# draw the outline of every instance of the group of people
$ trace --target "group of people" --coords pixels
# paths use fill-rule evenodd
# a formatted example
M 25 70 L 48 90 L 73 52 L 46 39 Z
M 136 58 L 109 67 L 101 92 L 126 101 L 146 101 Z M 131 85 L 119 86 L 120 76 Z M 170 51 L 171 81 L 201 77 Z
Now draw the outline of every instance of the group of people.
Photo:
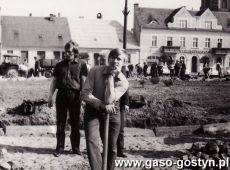
M 210 72 L 211 68 L 209 66 L 208 62 L 204 62 L 203 65 L 204 80 L 207 79 L 211 78 L 210 77 Z M 222 66 L 221 68 L 221 63 L 218 61 L 216 64 L 216 70 L 218 73 L 218 77 L 221 78 L 223 77 Z
M 151 64 L 150 71 L 149 73 L 148 71 L 149 67 L 145 62 L 143 65 L 143 69 L 142 69 L 140 65 L 137 65 L 137 70 L 138 75 L 142 73 L 142 71 L 141 72 L 139 71 L 138 70 L 143 70 L 143 74 L 143 76 L 147 77 L 149 74 L 151 77 L 155 77 L 162 76 L 163 74 L 163 65 L 160 63 L 154 62 Z M 170 71 L 170 75 L 171 77 L 174 76 L 178 77 L 182 79 L 185 77 L 186 67 L 186 65 L 184 61 L 182 60 L 176 60 L 175 64 L 173 61 L 167 63 L 168 70 Z
M 176 60 L 176 62 L 174 65 L 173 61 L 170 65 L 169 63 L 170 76 L 176 76 L 182 79 L 184 79 L 186 71 L 186 65 L 184 61 L 185 60 Z
M 81 102 L 85 102 L 84 125 L 88 158 L 92 170 L 97 170 L 102 169 L 102 156 L 100 151 L 100 147 L 98 143 L 98 138 L 102 138 L 105 131 L 105 119 L 109 113 L 108 143 L 107 170 L 111 170 L 114 169 L 114 163 L 117 155 L 123 157 L 127 157 L 124 153 L 124 113 L 129 110 L 128 91 L 129 84 L 125 75 L 121 71 L 123 60 L 125 55 L 124 51 L 116 48 L 111 50 L 108 56 L 108 65 L 98 66 L 92 68 L 88 71 L 86 64 L 79 59 L 78 44 L 70 40 L 65 46 L 65 58 L 57 64 L 54 70 L 54 76 L 50 86 L 48 102 L 48 106 L 52 107 L 54 102 L 53 97 L 54 92 L 57 90 L 56 100 L 55 104 L 56 108 L 57 132 L 56 133 L 57 143 L 54 156 L 58 157 L 63 153 L 65 146 L 65 128 L 67 116 L 67 112 L 69 112 L 69 116 L 71 129 L 70 139 L 73 154 L 81 155 L 80 146 L 80 114 Z
M 28 78 L 32 76 L 36 77 L 40 75 L 41 72 L 40 63 L 37 57 L 34 57 L 35 63 L 34 68 L 29 68 L 28 64 L 27 59 L 24 59 L 24 62 L 21 64 L 19 64 L 19 72 L 21 75 L 22 76 L 26 78 Z

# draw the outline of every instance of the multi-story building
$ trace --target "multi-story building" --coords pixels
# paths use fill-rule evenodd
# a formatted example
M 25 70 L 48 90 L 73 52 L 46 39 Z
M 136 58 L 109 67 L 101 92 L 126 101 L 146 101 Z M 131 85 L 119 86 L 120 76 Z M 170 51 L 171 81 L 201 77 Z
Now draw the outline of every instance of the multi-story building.
M 35 60 L 34 59 L 35 56 L 39 58 L 51 59 L 55 58 L 57 59 L 61 59 L 63 55 L 64 47 L 65 43 L 71 39 L 69 27 L 68 23 L 67 18 L 63 17 L 56 17 L 52 14 L 48 17 L 43 17 L 23 16 L 1 16 L 1 22 L 0 26 L 1 32 L 1 56 L 5 54 L 11 54 L 20 56 L 19 64 L 27 64 L 30 68 L 34 67 Z
M 208 3 L 208 0 L 203 0 L 202 3 L 201 10 L 197 11 L 187 10 L 184 6 L 177 9 L 142 8 L 138 4 L 134 4 L 134 34 L 140 46 L 140 50 L 141 62 L 147 62 L 150 64 L 154 61 L 163 61 L 165 65 L 167 60 L 184 60 L 187 67 L 187 73 L 198 73 L 202 68 L 204 62 L 208 62 L 210 67 L 215 67 L 216 63 L 219 61 L 223 67 L 230 67 L 230 12 L 225 12 L 230 10 L 230 0 L 219 0 L 217 4 L 212 7 L 213 3 Z M 217 11 L 209 10 L 211 9 L 215 9 Z

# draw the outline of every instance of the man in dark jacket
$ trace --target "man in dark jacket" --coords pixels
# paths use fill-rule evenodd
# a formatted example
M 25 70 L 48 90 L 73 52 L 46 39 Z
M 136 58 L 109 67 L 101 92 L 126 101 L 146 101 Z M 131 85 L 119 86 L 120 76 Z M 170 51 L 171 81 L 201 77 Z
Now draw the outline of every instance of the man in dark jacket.
M 53 102 L 53 95 L 56 89 L 59 89 L 56 96 L 57 130 L 56 134 L 57 142 L 56 149 L 54 153 L 56 157 L 60 156 L 64 150 L 65 144 L 65 128 L 67 116 L 67 111 L 69 111 L 69 119 L 71 127 L 71 131 L 70 138 L 72 149 L 73 154 L 82 155 L 79 148 L 80 144 L 80 130 L 79 132 L 80 124 L 80 92 L 82 85 L 86 78 L 88 72 L 86 64 L 80 61 L 78 55 L 78 46 L 74 41 L 69 41 L 65 46 L 65 59 L 57 64 L 54 71 L 54 77 L 51 83 L 48 101 L 48 106 L 52 108 Z

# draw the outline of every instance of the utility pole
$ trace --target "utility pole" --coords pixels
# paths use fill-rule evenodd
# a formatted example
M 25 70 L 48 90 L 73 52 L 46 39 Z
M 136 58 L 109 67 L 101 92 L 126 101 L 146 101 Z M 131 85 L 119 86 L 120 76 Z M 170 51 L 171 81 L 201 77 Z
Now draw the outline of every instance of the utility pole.
M 126 38 L 127 24 L 127 17 L 130 11 L 128 11 L 128 6 L 127 8 L 128 0 L 125 0 L 125 5 L 123 13 L 124 17 L 124 22 L 123 37 L 123 49 L 126 49 Z

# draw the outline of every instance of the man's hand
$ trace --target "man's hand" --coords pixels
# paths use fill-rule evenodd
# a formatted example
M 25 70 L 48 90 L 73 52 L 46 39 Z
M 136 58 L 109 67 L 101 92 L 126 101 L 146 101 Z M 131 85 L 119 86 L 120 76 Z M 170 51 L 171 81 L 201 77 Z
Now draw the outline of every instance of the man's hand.
M 49 108 L 53 107 L 53 97 L 51 96 L 49 96 L 48 101 L 48 106 Z
M 104 110 L 109 114 L 117 114 L 115 108 L 114 104 L 110 104 L 106 105 L 105 104 L 101 104 L 100 107 L 103 111 Z
M 127 105 L 125 105 L 125 112 L 129 112 L 129 106 Z

